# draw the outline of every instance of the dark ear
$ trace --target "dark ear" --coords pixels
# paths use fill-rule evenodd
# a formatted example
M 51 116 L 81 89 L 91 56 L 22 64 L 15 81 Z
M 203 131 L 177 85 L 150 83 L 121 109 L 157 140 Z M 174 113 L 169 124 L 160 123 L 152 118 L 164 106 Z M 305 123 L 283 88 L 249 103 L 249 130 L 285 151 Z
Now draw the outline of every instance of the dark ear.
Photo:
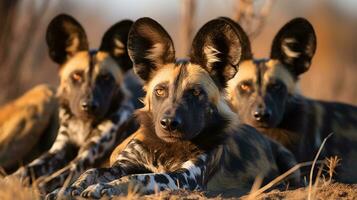
M 302 73 L 308 70 L 311 64 L 311 60 L 315 52 L 316 48 L 316 36 L 314 30 L 312 26 L 306 19 L 301 18 L 297 18 L 292 20 L 282 27 L 275 37 L 273 41 L 271 53 L 271 58 L 280 60 L 289 70 L 296 78 Z
M 210 21 L 201 28 L 196 35 L 193 41 L 191 55 L 191 62 L 198 64 L 207 70 L 216 83 L 221 88 L 225 88 L 227 81 L 231 79 L 235 75 L 237 66 L 242 60 L 251 59 L 252 57 L 249 40 L 248 37 L 239 25 L 230 19 L 221 17 Z
M 154 20 L 150 18 L 139 18 L 133 25 L 130 31 L 128 41 L 128 47 L 129 55 L 134 64 L 134 70 L 138 76 L 145 81 L 150 80 L 152 73 L 160 67 L 166 64 L 175 62 L 175 52 L 172 40 L 169 35 L 165 30 L 159 23 Z
M 55 62 L 59 64 L 63 64 L 71 57 L 76 53 L 80 51 L 88 50 L 88 43 L 86 35 L 84 30 L 80 24 L 72 17 L 68 15 L 64 14 L 60 14 L 53 19 L 48 26 L 47 30 L 46 37 L 47 44 L 49 48 L 49 52 L 51 59 Z
M 102 39 L 102 41 L 99 50 L 102 51 L 108 52 L 114 59 L 118 64 L 123 71 L 126 71 L 132 68 L 132 63 L 128 55 L 127 47 L 127 43 L 129 31 L 133 23 L 131 20 L 124 20 L 115 24 L 111 27 L 108 30 L 104 35 Z

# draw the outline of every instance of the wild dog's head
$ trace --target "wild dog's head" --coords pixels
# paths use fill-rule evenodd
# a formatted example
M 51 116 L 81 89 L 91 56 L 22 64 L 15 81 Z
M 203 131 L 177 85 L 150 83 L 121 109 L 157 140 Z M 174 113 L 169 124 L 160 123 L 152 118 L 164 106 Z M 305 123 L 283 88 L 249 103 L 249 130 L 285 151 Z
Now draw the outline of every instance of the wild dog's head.
M 133 66 L 127 52 L 126 45 L 129 30 L 132 24 L 128 19 L 115 24 L 104 34 L 99 50 L 89 50 L 88 42 L 85 31 L 79 23 L 72 17 L 64 14 L 61 14 L 53 19 L 48 26 L 46 38 L 49 49 L 49 53 L 52 60 L 60 65 L 59 76 L 60 74 L 60 85 L 58 90 L 58 94 L 63 105 L 67 106 L 72 113 L 79 118 L 99 120 L 107 115 L 110 111 L 114 111 L 124 97 L 125 88 L 123 86 L 123 73 Z
M 250 59 L 243 62 L 239 65 L 238 71 L 234 78 L 229 83 L 229 87 L 228 91 L 231 104 L 234 110 L 239 113 L 242 121 L 256 127 L 276 127 L 281 121 L 285 112 L 286 105 L 290 96 L 296 94 L 296 84 L 300 75 L 309 69 L 316 47 L 316 38 L 314 30 L 312 26 L 306 19 L 296 18 L 284 25 L 275 37 L 272 44 L 271 55 L 269 59 Z M 246 53 L 251 55 L 251 52 Z
M 194 39 L 192 47 L 192 52 L 189 60 L 176 60 L 173 43 L 169 35 L 160 24 L 149 18 L 141 18 L 134 23 L 130 32 L 128 42 L 128 48 L 129 54 L 134 64 L 134 70 L 141 78 L 145 83 L 144 88 L 147 92 L 144 102 L 145 106 L 142 111 L 150 114 L 149 119 L 158 137 L 168 142 L 173 142 L 179 140 L 190 140 L 194 138 L 203 131 L 214 127 L 228 125 L 227 120 L 236 120 L 234 115 L 228 107 L 224 99 L 224 91 L 227 81 L 234 76 L 235 71 L 235 67 L 239 62 L 241 58 L 240 54 L 242 46 L 240 42 L 240 36 L 231 25 L 221 18 L 210 21 L 201 28 Z M 223 132 L 223 128 L 219 131 Z

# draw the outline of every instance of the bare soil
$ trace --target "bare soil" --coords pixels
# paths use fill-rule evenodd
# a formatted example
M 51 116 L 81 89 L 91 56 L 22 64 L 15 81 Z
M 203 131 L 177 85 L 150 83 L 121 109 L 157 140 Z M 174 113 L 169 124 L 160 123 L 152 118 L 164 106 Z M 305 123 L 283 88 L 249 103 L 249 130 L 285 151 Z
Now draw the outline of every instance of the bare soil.
M 316 187 L 315 193 L 312 193 L 312 199 L 317 200 L 336 200 L 341 199 L 352 200 L 357 199 L 357 184 L 330 183 L 325 183 Z M 170 191 L 163 192 L 156 194 L 139 197 L 136 198 L 143 199 L 154 199 L 173 200 L 177 199 L 192 200 L 210 199 L 214 200 L 225 199 L 229 199 L 233 200 L 236 199 L 249 199 L 248 195 L 241 197 L 228 198 L 224 198 L 221 196 L 212 197 L 208 197 L 202 192 L 192 192 L 180 190 L 181 191 Z M 274 190 L 253 199 L 276 200 L 288 199 L 295 200 L 303 200 L 308 198 L 308 188 L 301 188 L 294 190 L 290 190 L 284 191 Z
M 329 199 L 333 200 L 342 199 L 350 200 L 357 199 L 357 184 L 349 184 L 335 183 L 331 183 L 329 184 L 324 184 L 317 187 L 316 190 L 315 195 L 312 195 L 312 199 L 321 200 L 325 200 Z M 300 200 L 307 199 L 308 195 L 308 189 L 306 188 L 300 188 L 295 190 L 281 191 L 275 190 L 264 194 L 258 199 L 273 200 L 289 199 Z

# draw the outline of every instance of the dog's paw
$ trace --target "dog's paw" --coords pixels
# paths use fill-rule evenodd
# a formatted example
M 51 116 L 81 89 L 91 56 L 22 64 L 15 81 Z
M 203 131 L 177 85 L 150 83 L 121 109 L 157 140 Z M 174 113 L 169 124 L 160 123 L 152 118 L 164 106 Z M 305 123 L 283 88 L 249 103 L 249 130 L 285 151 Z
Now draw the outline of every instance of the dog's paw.
M 50 193 L 46 196 L 46 200 L 67 199 L 74 199 L 74 198 L 79 196 L 84 189 L 78 187 L 72 186 L 69 187 L 65 188 L 59 188 Z
M 22 167 L 20 168 L 15 172 L 10 175 L 6 176 L 5 179 L 6 180 L 14 179 L 14 178 L 19 180 L 22 184 L 26 185 L 31 184 L 32 181 L 31 176 L 30 169 L 26 167 Z
M 63 191 L 64 195 L 68 196 L 75 197 L 79 196 L 84 190 L 84 188 L 76 186 L 69 186 L 71 187 L 67 187 L 64 191 L 64 193 Z
M 46 200 L 55 200 L 59 199 L 63 200 L 78 199 L 75 197 L 79 197 L 81 193 L 84 189 L 75 187 L 68 187 L 66 188 L 61 188 L 57 189 L 50 193 L 46 196 Z
M 29 168 L 25 167 L 20 167 L 17 171 L 10 175 L 10 176 L 15 177 L 21 180 L 25 180 L 25 179 L 30 177 L 30 173 L 29 170 L 30 172 Z
M 56 180 L 50 179 L 52 180 L 45 180 L 47 179 L 43 176 L 44 177 L 40 177 L 36 180 L 35 185 L 36 183 L 37 187 L 39 190 L 40 191 L 47 194 L 48 193 L 52 192 L 53 191 L 58 187 L 58 182 L 57 184 Z
M 55 200 L 60 199 L 57 197 L 61 194 L 58 193 L 60 193 L 60 189 L 57 189 L 52 192 L 46 195 L 45 200 Z
M 122 192 L 120 185 L 112 185 L 109 183 L 97 183 L 99 184 L 92 185 L 85 189 L 81 194 L 82 197 L 87 198 L 93 198 L 98 199 L 106 196 L 107 197 L 111 197 L 120 195 Z

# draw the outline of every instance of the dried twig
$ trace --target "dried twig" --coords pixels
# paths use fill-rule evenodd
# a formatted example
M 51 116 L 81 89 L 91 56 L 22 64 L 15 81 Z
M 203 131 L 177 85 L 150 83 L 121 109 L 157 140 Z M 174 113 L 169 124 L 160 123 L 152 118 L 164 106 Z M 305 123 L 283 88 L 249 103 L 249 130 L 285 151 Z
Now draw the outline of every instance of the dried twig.
M 65 191 L 65 189 L 69 186 L 70 186 L 72 178 L 73 178 L 73 173 L 70 173 L 68 177 L 66 179 L 63 185 L 63 187 L 61 187 L 58 193 L 59 198 L 60 197 L 63 197 L 63 195 Z M 65 198 L 61 198 L 59 199 L 63 199 Z
M 183 57 L 187 56 L 189 49 L 189 44 L 191 43 L 193 32 L 195 19 L 196 1 L 194 0 L 182 0 L 181 13 L 181 24 L 180 28 L 181 32 L 180 31 L 181 37 L 181 41 L 182 41 L 180 46 L 181 48 L 179 53 L 179 57 Z
M 234 15 L 233 19 L 240 23 L 247 33 L 251 39 L 253 39 L 258 36 L 261 32 L 265 24 L 267 17 L 271 10 L 274 0 L 263 0 L 263 3 L 261 7 L 258 6 L 257 1 L 251 0 L 236 0 L 236 3 Z
M 0 67 L 2 71 L 0 79 L 0 85 L 4 86 L 0 96 L 0 103 L 13 98 L 17 96 L 19 91 L 23 86 L 23 77 L 21 76 L 25 65 L 29 55 L 31 52 L 30 50 L 33 45 L 33 37 L 39 33 L 39 26 L 43 23 L 44 16 L 52 1 L 45 1 L 38 3 L 33 0 L 28 2 L 15 0 L 16 1 L 3 1 L 6 2 L 14 2 L 7 6 L 3 6 L 7 3 L 0 3 L 0 12 L 4 9 L 9 8 L 9 10 L 3 13 L 0 13 L 0 17 L 7 14 L 10 15 L 0 20 L 0 22 L 3 22 L 4 27 L 0 28 L 4 32 L 0 32 L 0 44 L 2 47 L 0 51 Z M 24 8 L 26 12 L 26 17 L 19 12 L 20 7 L 24 7 Z M 21 34 L 21 37 L 16 36 L 21 32 L 27 34 Z M 27 8 L 23 6 L 26 4 Z
M 334 133 L 330 133 L 327 137 L 325 137 L 314 159 L 310 172 L 309 182 L 308 193 L 308 200 L 311 200 L 312 196 L 312 191 L 313 193 L 312 188 L 313 190 L 312 185 L 313 174 L 314 168 L 315 166 L 318 158 L 328 138 L 330 138 L 333 134 Z
M 32 14 L 30 20 L 30 25 L 28 29 L 26 32 L 27 38 L 23 39 L 23 41 L 20 48 L 19 47 L 19 51 L 12 61 L 9 65 L 11 69 L 7 75 L 8 76 L 5 76 L 10 78 L 11 79 L 6 81 L 9 82 L 13 82 L 13 77 L 18 77 L 19 75 L 20 70 L 22 67 L 26 56 L 29 51 L 29 49 L 33 40 L 29 39 L 34 36 L 38 30 L 38 27 L 41 23 L 44 15 L 49 5 L 50 1 L 44 1 L 41 5 L 41 6 L 39 10 L 35 10 L 35 7 L 34 2 L 30 8 L 31 11 L 32 9 Z M 12 89 L 8 91 L 8 95 L 12 96 L 17 93 L 17 89 L 13 88 Z
M 340 165 L 341 159 L 337 156 L 332 156 L 334 157 L 327 158 L 326 161 L 327 162 L 326 165 L 328 169 L 329 179 L 328 183 L 329 182 L 331 182 L 333 176 L 336 172 L 335 173 L 335 168 Z
M 309 166 L 313 164 L 313 162 L 304 162 L 296 165 L 290 169 L 273 180 L 267 184 L 263 187 L 255 191 L 252 191 L 247 198 L 248 199 L 255 199 L 260 195 L 275 185 L 283 180 L 294 172 L 302 167 Z M 324 161 L 316 161 L 316 163 L 321 163 Z
M 14 49 L 10 48 L 11 42 L 11 38 L 13 31 L 14 25 L 13 25 L 16 20 L 17 10 L 17 6 L 19 2 L 18 0 L 13 0 L 11 1 L 1 1 L 0 4 L 0 25 L 1 23 L 0 30 L 0 44 L 2 48 L 0 48 L 0 68 L 3 68 L 9 56 L 13 50 Z

